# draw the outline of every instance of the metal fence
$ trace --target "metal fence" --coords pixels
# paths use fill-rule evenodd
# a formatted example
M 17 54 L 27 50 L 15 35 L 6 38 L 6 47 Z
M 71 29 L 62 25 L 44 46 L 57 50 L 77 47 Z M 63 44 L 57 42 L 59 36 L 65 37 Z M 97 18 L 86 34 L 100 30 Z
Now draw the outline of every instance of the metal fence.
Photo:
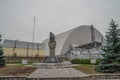
M 14 62 L 18 63 L 22 62 L 22 59 L 27 59 L 29 63 L 30 62 L 32 63 L 35 62 L 44 62 L 44 61 L 46 58 L 46 56 L 32 57 L 19 57 L 15 56 L 17 57 L 11 56 L 6 56 L 5 58 L 7 63 L 14 63 Z M 64 56 L 58 56 L 61 62 L 62 61 L 66 61 L 68 59 Z

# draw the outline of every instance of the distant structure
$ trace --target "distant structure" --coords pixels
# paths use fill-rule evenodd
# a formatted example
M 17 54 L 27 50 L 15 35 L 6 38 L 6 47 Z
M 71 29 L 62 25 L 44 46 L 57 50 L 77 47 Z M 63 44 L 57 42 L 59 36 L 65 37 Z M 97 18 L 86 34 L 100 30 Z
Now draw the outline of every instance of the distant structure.
M 11 56 L 26 57 L 32 57 L 41 56 L 45 56 L 45 45 L 40 43 L 35 43 L 23 41 L 15 40 L 4 39 L 2 44 L 3 44 L 4 55 L 7 56 Z M 34 51 L 34 53 L 31 52 Z M 33 47 L 33 51 L 32 49 Z
M 104 39 L 102 34 L 92 25 L 82 25 L 70 30 L 57 35 L 52 35 L 52 32 L 51 35 L 53 38 L 50 39 L 54 39 L 55 36 L 55 39 L 56 43 L 54 45 L 55 51 L 55 53 L 53 49 L 53 54 L 48 54 L 50 53 L 49 46 L 50 48 L 50 44 L 48 47 L 48 45 L 50 38 L 49 38 L 45 40 L 41 43 L 35 43 L 23 41 L 15 40 L 10 40 L 6 39 L 2 41 L 3 47 L 4 52 L 5 56 L 21 56 L 19 57 L 25 56 L 29 56 L 33 57 L 38 56 L 42 56 L 47 57 L 45 56 L 53 55 L 61 57 L 65 57 L 67 56 L 70 60 L 74 58 L 87 59 L 91 58 L 92 57 L 101 58 L 100 54 L 102 53 L 101 49 L 101 45 L 103 44 Z M 34 46 L 33 49 L 34 54 L 33 52 L 32 54 L 32 46 Z M 57 47 L 56 45 L 57 42 Z
M 56 47 L 56 54 L 54 55 L 64 56 L 68 56 L 72 58 L 90 58 L 91 54 L 90 55 L 91 51 L 97 58 L 101 57 L 99 55 L 101 52 L 101 46 L 103 42 L 104 39 L 102 34 L 92 25 L 88 26 L 90 25 L 83 25 L 81 26 L 80 26 L 71 30 L 67 31 L 57 35 L 55 35 L 56 37 L 57 46 Z M 49 49 L 48 45 L 49 39 L 44 40 L 42 43 L 45 44 L 45 48 L 46 54 L 44 55 L 49 55 Z

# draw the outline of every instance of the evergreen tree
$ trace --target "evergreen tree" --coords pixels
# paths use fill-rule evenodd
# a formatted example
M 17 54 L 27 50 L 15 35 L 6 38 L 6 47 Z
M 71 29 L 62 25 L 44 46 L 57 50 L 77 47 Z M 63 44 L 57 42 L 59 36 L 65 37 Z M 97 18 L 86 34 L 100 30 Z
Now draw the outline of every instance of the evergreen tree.
M 108 73 L 116 73 L 120 72 L 120 29 L 118 29 L 118 25 L 114 22 L 116 21 L 111 20 L 110 24 L 110 28 L 108 30 L 110 31 L 106 32 L 106 36 L 104 37 L 106 37 L 105 44 L 102 49 L 104 53 L 103 55 L 102 53 L 103 58 L 102 58 L 100 63 L 96 68 L 97 71 Z
M 2 39 L 1 38 L 1 34 L 0 36 L 0 67 L 1 67 L 5 66 L 5 62 L 3 54 L 4 53 L 2 49 L 1 43 Z

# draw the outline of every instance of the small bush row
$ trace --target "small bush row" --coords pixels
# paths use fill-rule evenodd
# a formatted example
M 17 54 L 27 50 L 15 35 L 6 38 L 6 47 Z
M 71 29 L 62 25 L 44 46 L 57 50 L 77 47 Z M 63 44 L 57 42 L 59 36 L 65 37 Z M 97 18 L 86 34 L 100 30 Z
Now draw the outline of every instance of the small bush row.
M 71 60 L 71 63 L 74 64 L 90 64 L 90 59 L 75 59 Z
M 96 60 L 96 65 L 98 65 L 99 64 L 101 60 L 99 59 Z
M 71 60 L 71 63 L 74 64 L 91 64 L 90 59 L 75 59 Z M 95 64 L 98 65 L 100 63 L 100 59 L 97 59 Z

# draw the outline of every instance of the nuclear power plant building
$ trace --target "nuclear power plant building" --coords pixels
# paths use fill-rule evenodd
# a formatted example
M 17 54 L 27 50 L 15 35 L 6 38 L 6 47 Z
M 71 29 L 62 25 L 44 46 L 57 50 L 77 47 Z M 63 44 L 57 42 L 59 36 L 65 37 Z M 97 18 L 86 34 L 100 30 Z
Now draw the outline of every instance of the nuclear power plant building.
M 95 28 L 93 27 L 95 26 L 90 25 L 92 26 L 87 25 L 84 25 L 80 26 L 70 30 L 57 35 L 55 35 L 56 43 L 57 41 L 56 52 L 55 50 L 57 56 L 58 55 L 64 55 L 62 56 L 69 54 L 75 54 L 77 57 L 79 53 L 80 56 L 80 54 L 83 55 L 82 53 L 86 54 L 88 57 L 88 50 L 93 52 L 100 51 L 102 43 L 104 39 L 102 34 Z M 49 55 L 49 51 L 48 44 L 49 39 L 44 40 L 42 43 L 45 44 L 45 52 L 46 50 L 45 54 L 48 55 Z

